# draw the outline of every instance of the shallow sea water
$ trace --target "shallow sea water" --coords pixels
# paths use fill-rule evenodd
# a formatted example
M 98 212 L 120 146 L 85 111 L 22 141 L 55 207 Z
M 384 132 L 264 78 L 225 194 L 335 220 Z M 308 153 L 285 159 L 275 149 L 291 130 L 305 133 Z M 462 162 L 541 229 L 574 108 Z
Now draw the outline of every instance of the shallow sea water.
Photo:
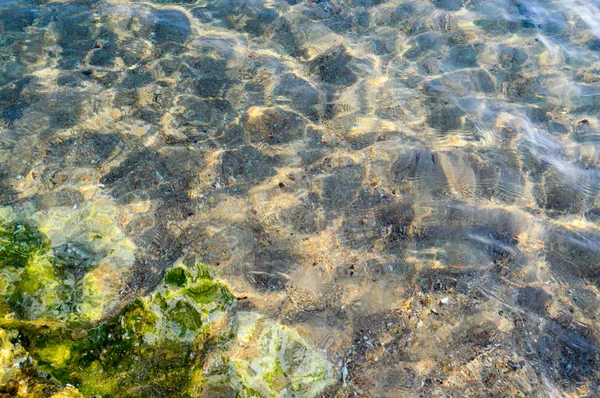
M 285 1 L 281 0 L 81 1 L 0 1 L 0 205 L 17 209 L 34 208 L 40 218 L 77 209 L 99 209 L 137 249 L 124 280 L 115 261 L 105 284 L 116 298 L 96 320 L 106 319 L 134 299 L 155 290 L 165 270 L 180 258 L 193 255 L 214 268 L 236 293 L 238 310 L 256 312 L 294 329 L 333 363 L 336 382 L 319 394 L 344 397 L 599 397 L 600 393 L 600 2 L 596 0 L 418 0 Z

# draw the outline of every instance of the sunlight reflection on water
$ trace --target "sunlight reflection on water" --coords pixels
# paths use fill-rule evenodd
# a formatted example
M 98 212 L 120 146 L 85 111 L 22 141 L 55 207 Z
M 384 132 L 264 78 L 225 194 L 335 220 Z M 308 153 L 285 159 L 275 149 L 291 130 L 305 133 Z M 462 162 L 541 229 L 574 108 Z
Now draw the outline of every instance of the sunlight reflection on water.
M 140 251 L 128 292 L 118 299 L 125 303 L 157 286 L 163 271 L 183 255 L 193 253 L 215 268 L 244 299 L 239 306 L 297 328 L 338 366 L 340 382 L 329 393 L 344 396 L 562 396 L 594 396 L 598 394 L 600 235 L 600 138 L 600 4 L 596 1 L 357 0 L 339 1 L 137 1 L 41 2 L 0 0 L 0 111 L 0 202 L 11 207 L 30 205 L 42 210 L 76 208 L 101 197 L 110 197 L 118 225 Z

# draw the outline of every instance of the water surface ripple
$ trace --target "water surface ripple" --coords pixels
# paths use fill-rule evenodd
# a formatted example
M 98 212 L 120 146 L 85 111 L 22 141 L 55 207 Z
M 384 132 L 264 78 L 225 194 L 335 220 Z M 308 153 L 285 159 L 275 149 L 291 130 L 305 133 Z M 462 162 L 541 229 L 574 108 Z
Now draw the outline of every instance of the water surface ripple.
M 600 341 L 600 2 L 596 0 L 309 0 L 1 1 L 0 6 L 0 203 L 9 207 L 32 202 L 38 209 L 76 208 L 102 197 L 116 207 L 118 225 L 140 250 L 132 281 L 121 294 L 123 303 L 155 289 L 168 265 L 193 252 L 225 278 L 240 297 L 238 305 L 295 328 L 335 363 L 339 381 L 326 396 L 409 397 L 590 397 L 599 396 Z

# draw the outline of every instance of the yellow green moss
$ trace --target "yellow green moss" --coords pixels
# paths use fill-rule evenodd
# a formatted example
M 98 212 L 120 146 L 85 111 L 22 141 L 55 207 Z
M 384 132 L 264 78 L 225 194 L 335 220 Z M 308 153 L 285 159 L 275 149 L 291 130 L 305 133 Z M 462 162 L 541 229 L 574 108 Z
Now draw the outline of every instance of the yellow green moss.
M 36 354 L 40 362 L 44 362 L 48 364 L 54 368 L 65 368 L 71 358 L 71 343 L 57 343 L 55 344 L 49 344 L 44 347 L 36 352 Z

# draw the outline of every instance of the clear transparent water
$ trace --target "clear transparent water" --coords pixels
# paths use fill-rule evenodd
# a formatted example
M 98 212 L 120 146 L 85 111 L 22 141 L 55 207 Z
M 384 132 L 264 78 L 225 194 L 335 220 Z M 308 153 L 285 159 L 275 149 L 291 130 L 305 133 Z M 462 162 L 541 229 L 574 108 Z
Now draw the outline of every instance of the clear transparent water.
M 137 255 L 130 280 L 114 280 L 117 308 L 156 288 L 164 270 L 182 256 L 193 254 L 212 266 L 233 287 L 240 309 L 259 312 L 298 331 L 335 364 L 338 382 L 323 394 L 346 396 L 595 396 L 599 395 L 600 221 L 600 14 L 598 1 L 366 1 L 115 1 L 0 2 L 0 201 L 4 207 L 32 206 L 43 212 L 84 207 L 90 203 L 104 204 L 122 232 L 136 245 Z

